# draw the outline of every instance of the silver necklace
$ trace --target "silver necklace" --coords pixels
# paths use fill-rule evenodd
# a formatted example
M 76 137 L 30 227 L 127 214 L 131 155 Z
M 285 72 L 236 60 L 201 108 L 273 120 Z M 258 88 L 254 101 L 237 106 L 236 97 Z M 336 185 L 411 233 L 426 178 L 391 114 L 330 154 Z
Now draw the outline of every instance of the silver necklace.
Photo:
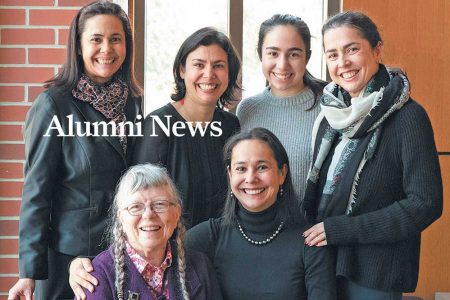
M 280 224 L 274 233 L 269 237 L 262 241 L 256 241 L 247 236 L 238 220 L 237 222 L 239 230 L 245 239 L 252 244 L 257 245 L 264 245 L 270 242 L 278 236 L 281 231 L 285 222 L 281 221 Z

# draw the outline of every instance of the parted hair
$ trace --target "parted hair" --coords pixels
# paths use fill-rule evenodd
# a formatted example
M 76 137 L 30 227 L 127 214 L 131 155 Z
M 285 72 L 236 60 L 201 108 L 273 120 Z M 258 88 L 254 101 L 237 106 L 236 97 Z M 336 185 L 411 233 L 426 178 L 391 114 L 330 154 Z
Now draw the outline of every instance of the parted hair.
M 337 14 L 331 17 L 323 24 L 322 29 L 322 37 L 328 30 L 344 26 L 352 27 L 358 30 L 362 38 L 366 39 L 369 43 L 373 49 L 382 41 L 381 36 L 375 23 L 366 15 L 360 12 L 356 11 L 346 11 Z
M 64 89 L 71 90 L 77 85 L 78 81 L 82 74 L 84 65 L 82 56 L 80 55 L 81 43 L 81 36 L 85 28 L 85 24 L 88 19 L 97 15 L 111 15 L 116 17 L 121 21 L 125 35 L 126 51 L 126 57 L 121 67 L 115 75 L 127 84 L 133 97 L 138 97 L 142 95 L 142 90 L 135 76 L 134 63 L 134 48 L 132 32 L 129 20 L 127 15 L 119 5 L 105 0 L 99 0 L 91 3 L 81 8 L 72 21 L 69 30 L 66 52 L 66 59 L 59 73 L 54 77 L 46 81 L 44 85 L 45 88 L 53 87 L 60 87 Z
M 224 50 L 227 56 L 228 62 L 228 87 L 218 100 L 217 106 L 220 108 L 235 101 L 239 100 L 241 88 L 240 83 L 241 62 L 236 50 L 228 37 L 223 33 L 212 27 L 205 27 L 198 30 L 192 34 L 182 43 L 174 60 L 173 69 L 173 73 L 175 85 L 174 92 L 171 96 L 171 99 L 175 101 L 180 101 L 185 97 L 186 91 L 186 86 L 184 80 L 181 76 L 180 69 L 186 65 L 187 56 L 201 46 L 208 46 L 216 44 Z
M 262 48 L 266 35 L 277 26 L 292 26 L 304 42 L 306 53 L 306 62 L 307 64 L 311 56 L 311 34 L 308 25 L 299 17 L 288 14 L 275 14 L 270 18 L 262 22 L 260 26 L 258 37 L 257 52 L 261 61 L 262 59 Z M 326 84 L 326 82 L 314 77 L 307 69 L 303 77 L 303 83 L 313 91 L 315 98 L 313 105 L 308 109 L 310 110 L 317 104 L 319 99 L 323 92 L 323 89 Z
M 275 203 L 277 210 L 276 216 L 277 220 L 282 221 L 282 219 L 287 226 L 300 222 L 300 205 L 295 196 L 290 173 L 290 168 L 288 156 L 286 151 L 279 139 L 270 131 L 264 128 L 257 127 L 246 131 L 242 131 L 231 137 L 229 139 L 224 147 L 224 162 L 228 171 L 231 167 L 233 150 L 238 143 L 247 140 L 258 140 L 263 142 L 270 148 L 277 163 L 277 166 L 280 172 L 285 164 L 287 168 L 287 173 L 284 183 L 282 184 L 283 192 L 282 196 L 278 193 L 276 202 Z M 230 225 L 234 223 L 236 219 L 237 211 L 239 209 L 238 200 L 231 192 L 230 181 L 228 177 L 228 192 L 223 213 L 222 215 L 224 223 Z
M 121 178 L 117 186 L 116 195 L 111 210 L 111 223 L 108 231 L 111 245 L 113 243 L 113 250 L 115 266 L 115 287 L 118 299 L 123 300 L 124 296 L 123 286 L 124 286 L 126 272 L 125 255 L 125 248 L 126 236 L 119 218 L 118 213 L 121 208 L 120 203 L 132 194 L 139 191 L 159 187 L 167 187 L 173 196 L 174 200 L 181 206 L 180 198 L 176 188 L 173 182 L 170 178 L 165 168 L 150 164 L 142 164 L 131 167 Z M 182 299 L 188 300 L 189 296 L 186 285 L 186 265 L 185 252 L 183 243 L 185 232 L 185 228 L 180 218 L 171 240 L 175 240 L 176 247 L 175 256 L 178 274 L 179 288 L 182 294 Z

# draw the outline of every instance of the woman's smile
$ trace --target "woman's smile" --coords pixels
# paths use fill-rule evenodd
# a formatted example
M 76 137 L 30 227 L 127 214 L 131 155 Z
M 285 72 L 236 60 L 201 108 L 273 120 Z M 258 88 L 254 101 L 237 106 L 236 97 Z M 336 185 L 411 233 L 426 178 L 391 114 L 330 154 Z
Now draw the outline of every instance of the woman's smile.
M 245 188 L 241 190 L 243 191 L 243 192 L 248 195 L 258 195 L 265 191 L 265 188 Z
M 260 212 L 270 207 L 277 199 L 280 185 L 285 181 L 286 171 L 284 167 L 280 170 L 270 147 L 264 141 L 256 140 L 244 140 L 236 144 L 232 151 L 229 173 L 231 188 L 235 196 L 246 209 L 253 212 Z

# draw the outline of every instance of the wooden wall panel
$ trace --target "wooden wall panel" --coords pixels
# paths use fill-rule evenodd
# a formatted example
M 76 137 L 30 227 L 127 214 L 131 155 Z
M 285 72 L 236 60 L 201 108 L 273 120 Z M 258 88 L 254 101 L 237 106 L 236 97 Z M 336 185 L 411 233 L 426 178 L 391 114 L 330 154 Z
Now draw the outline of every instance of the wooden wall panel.
M 384 42 L 384 51 L 383 62 L 388 65 L 398 66 L 405 70 L 411 81 L 413 98 L 424 106 L 431 118 L 435 134 L 438 151 L 443 152 L 450 152 L 450 0 L 380 0 L 376 1 L 370 0 L 342 0 L 344 10 L 359 10 L 369 15 L 378 26 Z
M 419 296 L 426 300 L 434 300 L 434 292 L 450 292 L 450 206 L 449 202 L 450 198 L 450 156 L 440 156 L 440 162 L 444 187 L 444 208 L 442 217 L 434 223 L 423 232 L 422 236 L 419 281 L 416 291 L 412 295 Z

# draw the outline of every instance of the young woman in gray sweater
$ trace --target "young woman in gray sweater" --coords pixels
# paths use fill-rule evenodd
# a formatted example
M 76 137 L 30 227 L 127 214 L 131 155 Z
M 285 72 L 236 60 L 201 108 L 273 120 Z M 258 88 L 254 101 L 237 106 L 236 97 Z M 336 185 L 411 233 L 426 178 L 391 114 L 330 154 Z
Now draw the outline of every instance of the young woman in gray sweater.
M 311 35 L 307 24 L 300 18 L 289 14 L 283 15 L 277 14 L 263 22 L 260 27 L 257 49 L 259 57 L 262 63 L 262 69 L 267 81 L 268 85 L 261 93 L 243 100 L 237 108 L 237 113 L 242 129 L 249 129 L 257 127 L 262 127 L 271 130 L 280 140 L 286 149 L 291 163 L 292 178 L 297 199 L 301 199 L 303 195 L 310 161 L 311 134 L 314 121 L 319 113 L 320 107 L 316 105 L 326 83 L 313 77 L 306 68 L 308 62 L 311 55 Z

